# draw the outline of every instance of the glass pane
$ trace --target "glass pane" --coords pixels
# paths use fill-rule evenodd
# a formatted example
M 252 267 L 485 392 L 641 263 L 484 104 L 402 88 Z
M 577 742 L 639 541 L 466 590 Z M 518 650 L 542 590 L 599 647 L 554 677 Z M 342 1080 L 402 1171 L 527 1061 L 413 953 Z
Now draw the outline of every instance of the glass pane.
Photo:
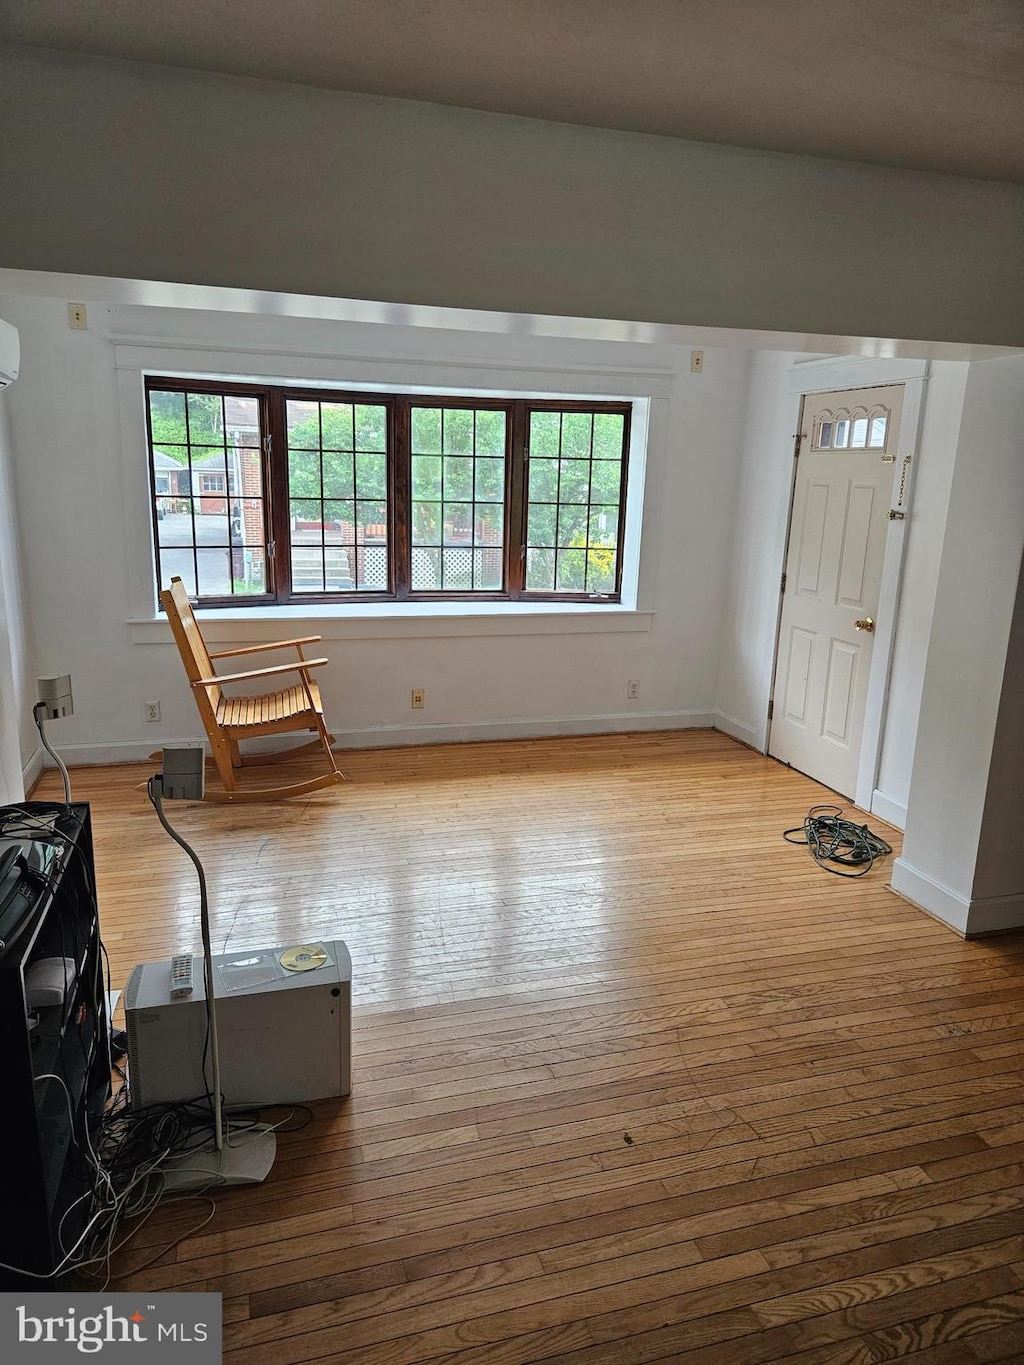
M 370 591 L 385 591 L 389 588 L 388 575 L 388 552 L 386 539 L 379 542 L 365 542 L 358 552 L 358 588 Z
M 614 546 L 617 538 L 618 524 L 618 508 L 614 506 L 592 506 L 590 510 L 589 537 L 590 546 Z
M 412 549 L 411 562 L 411 576 L 413 590 L 424 591 L 440 590 L 441 585 L 441 550 L 437 548 L 417 548 Z
M 558 591 L 581 592 L 585 590 L 586 561 L 586 552 L 580 548 L 558 551 L 556 586 Z
M 161 550 L 160 557 L 161 589 L 170 586 L 171 578 L 176 576 L 181 578 L 190 597 L 196 597 L 196 585 L 193 555 L 191 550 Z
M 587 555 L 587 570 L 586 591 L 591 592 L 614 592 L 615 584 L 616 551 L 612 548 L 590 549 Z
M 472 540 L 473 520 L 473 509 L 471 504 L 463 503 L 453 503 L 446 500 L 443 505 L 443 539 L 445 544 L 467 544 Z
M 500 591 L 503 586 L 503 567 L 501 550 L 488 548 L 474 550 L 474 588 L 485 591 Z
M 320 471 L 320 455 L 315 451 L 298 450 L 289 452 L 288 464 L 289 472 L 289 492 L 292 497 L 317 497 L 321 496 Z
M 468 409 L 446 409 L 444 410 L 443 431 L 444 452 L 471 454 L 473 450 L 474 430 L 473 411 Z
M 233 591 L 238 594 L 259 594 L 267 591 L 266 576 L 266 559 L 263 547 L 237 547 L 231 555 Z
M 582 547 L 586 545 L 587 537 L 587 510 L 584 506 L 564 505 L 558 508 L 558 526 L 556 543 L 561 547 Z
M 852 426 L 852 431 L 850 443 L 851 448 L 865 448 L 867 441 L 868 422 L 866 417 L 854 419 Z
M 554 587 L 555 553 L 553 549 L 527 549 L 526 587 L 528 591 L 547 592 L 553 591 Z
M 591 437 L 593 418 L 590 413 L 566 412 L 562 419 L 562 456 L 573 458 L 589 458 L 591 451 Z
M 590 489 L 590 462 L 583 460 L 561 460 L 560 468 L 559 502 L 564 503 L 584 503 L 588 501 Z
M 356 495 L 361 498 L 384 498 L 387 492 L 386 481 L 386 458 L 383 453 L 377 454 L 358 453 L 356 457 Z
M 191 546 L 194 542 L 191 499 L 179 499 L 172 500 L 158 500 L 158 539 L 161 546 Z M 160 514 L 160 505 L 162 501 L 167 509 L 162 517 Z
M 503 541 L 504 504 L 483 504 L 478 503 L 475 507 L 476 535 L 476 544 L 486 546 L 501 545 Z
M 185 419 L 185 395 L 180 393 L 157 391 L 150 391 L 149 402 L 152 434 L 154 445 L 165 443 L 183 444 L 187 441 Z
M 301 448 L 318 448 L 320 443 L 319 406 L 316 402 L 290 399 L 286 401 L 287 429 L 287 442 L 290 450 Z
M 227 546 L 230 542 L 230 530 L 227 503 L 223 497 L 218 498 L 202 497 L 194 500 L 196 544 L 203 546 Z
M 558 494 L 558 462 L 554 460 L 532 458 L 529 462 L 529 501 L 556 502 Z
M 557 511 L 555 505 L 534 504 L 529 507 L 528 518 L 528 535 L 527 542 L 529 546 L 553 546 L 555 542 Z
M 222 400 L 220 394 L 190 393 L 187 398 L 189 440 L 190 444 L 222 445 L 224 433 L 223 426 Z M 200 587 L 200 596 L 204 592 Z
M 225 395 L 224 400 L 224 414 L 225 426 L 228 442 L 237 447 L 258 447 L 260 442 L 259 405 L 257 398 L 232 395 Z
M 833 448 L 846 448 L 849 434 L 849 420 L 845 418 L 836 420 L 833 437 Z
M 248 499 L 236 500 L 232 509 L 231 530 L 233 542 L 239 542 L 250 548 L 263 546 L 265 542 L 265 532 L 263 504 L 261 499 Z
M 887 416 L 876 416 L 871 419 L 871 428 L 869 444 L 870 448 L 884 448 L 886 438 Z
M 198 568 L 198 596 L 203 597 L 230 595 L 232 591 L 231 552 L 225 549 L 214 549 L 205 548 L 196 550 L 196 557 Z
M 466 591 L 472 588 L 473 553 L 470 549 L 446 547 L 442 552 L 442 589 L 450 591 Z
M 290 511 L 293 542 L 315 542 L 319 544 L 321 540 L 321 509 L 322 505 L 318 499 L 291 499 Z
M 477 455 L 504 456 L 506 447 L 506 414 L 502 411 L 480 410 L 476 416 L 476 451 Z
M 441 450 L 441 410 L 434 408 L 414 408 L 411 413 L 411 440 L 413 452 L 425 454 L 439 454 Z
M 356 585 L 353 573 L 354 546 L 329 544 L 324 549 L 324 582 L 326 591 L 351 591 Z
M 357 524 L 363 538 L 380 542 L 386 540 L 387 532 L 385 503 L 376 501 L 359 501 L 356 505 L 356 518 Z
M 320 545 L 300 545 L 292 542 L 292 590 L 298 593 L 324 590 L 324 553 Z
M 621 414 L 600 413 L 594 415 L 593 440 L 593 454 L 595 458 L 612 459 L 621 459 L 623 454 L 624 418 Z
M 412 504 L 412 539 L 414 544 L 439 545 L 441 538 L 441 504 L 437 502 L 425 502 L 417 501 Z
M 262 453 L 259 448 L 242 448 L 229 451 L 229 489 L 234 496 L 263 497 L 263 462 Z
M 443 492 L 446 501 L 457 500 L 462 502 L 473 498 L 473 469 L 474 463 L 472 459 L 447 456 L 444 460 L 444 479 Z
M 529 452 L 531 460 L 535 457 L 557 457 L 560 449 L 560 414 L 556 412 L 532 412 L 530 420 L 530 429 Z
M 323 493 L 326 498 L 352 498 L 354 494 L 354 460 L 352 454 L 327 450 L 322 457 L 323 469 Z
M 484 458 L 476 460 L 475 479 L 475 496 L 478 501 L 496 502 L 504 500 L 504 481 L 505 465 L 503 459 Z
M 414 499 L 439 499 L 441 495 L 441 480 L 442 462 L 440 457 L 413 455 L 412 460 L 412 495 Z
M 609 461 L 594 461 L 591 474 L 591 497 L 594 502 L 605 504 L 617 504 L 619 500 L 622 476 L 622 464 Z
M 381 405 L 358 405 L 355 410 L 355 428 L 356 450 L 384 452 L 386 448 L 387 409 Z
M 323 513 L 324 543 L 353 543 L 355 537 L 354 526 L 355 518 L 353 501 L 330 500 L 323 503 Z
M 349 451 L 353 450 L 353 405 L 346 403 L 325 402 L 320 404 L 321 444 L 323 448 Z
M 826 421 L 821 423 L 819 433 L 818 448 L 823 449 L 829 448 L 832 434 L 832 421 Z

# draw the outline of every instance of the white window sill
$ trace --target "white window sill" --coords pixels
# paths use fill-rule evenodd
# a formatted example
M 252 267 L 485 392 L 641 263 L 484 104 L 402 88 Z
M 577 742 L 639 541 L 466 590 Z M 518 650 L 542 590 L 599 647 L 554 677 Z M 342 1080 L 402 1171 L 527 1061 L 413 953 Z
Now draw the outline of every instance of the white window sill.
M 295 634 L 319 634 L 325 639 L 360 639 L 550 635 L 642 632 L 651 630 L 656 612 L 612 604 L 526 603 L 492 604 L 430 602 L 414 604 L 325 605 L 317 610 L 307 605 L 248 609 L 201 609 L 196 614 L 209 644 L 260 643 Z M 162 614 L 156 618 L 128 620 L 129 641 L 134 644 L 167 644 L 171 641 L 170 627 Z

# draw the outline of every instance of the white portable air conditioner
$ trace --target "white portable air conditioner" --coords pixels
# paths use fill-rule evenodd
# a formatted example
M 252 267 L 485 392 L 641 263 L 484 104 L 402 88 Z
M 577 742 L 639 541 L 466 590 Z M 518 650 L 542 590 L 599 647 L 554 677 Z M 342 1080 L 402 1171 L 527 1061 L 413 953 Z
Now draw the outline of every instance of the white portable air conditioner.
M 321 965 L 309 970 L 291 971 L 281 965 L 295 949 L 242 950 L 212 956 L 223 1094 L 227 1105 L 277 1105 L 348 1095 L 350 1087 L 351 960 L 345 943 L 335 940 L 302 947 L 301 952 L 316 952 Z M 169 961 L 140 964 L 133 969 L 124 993 L 132 1105 L 137 1107 L 194 1100 L 208 1091 L 209 1055 L 202 957 L 193 958 L 193 992 L 185 998 L 171 998 Z
M 14 326 L 0 319 L 0 390 L 12 382 L 18 377 L 20 362 L 20 346 L 19 333 Z

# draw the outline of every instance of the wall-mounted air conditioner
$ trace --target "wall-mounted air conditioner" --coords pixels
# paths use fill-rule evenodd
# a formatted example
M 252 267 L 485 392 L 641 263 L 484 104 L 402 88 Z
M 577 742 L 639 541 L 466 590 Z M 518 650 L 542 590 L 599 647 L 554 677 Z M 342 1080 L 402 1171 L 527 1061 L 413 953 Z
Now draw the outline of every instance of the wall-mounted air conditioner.
M 20 362 L 20 346 L 19 333 L 14 326 L 0 319 L 0 390 L 12 382 L 18 377 Z

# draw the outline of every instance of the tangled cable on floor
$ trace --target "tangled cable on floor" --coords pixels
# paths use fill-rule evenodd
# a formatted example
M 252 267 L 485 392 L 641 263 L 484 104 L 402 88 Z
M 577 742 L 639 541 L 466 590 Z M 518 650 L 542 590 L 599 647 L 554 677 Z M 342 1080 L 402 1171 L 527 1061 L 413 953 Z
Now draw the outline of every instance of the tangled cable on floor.
M 891 846 L 865 826 L 842 819 L 842 808 L 832 805 L 818 805 L 811 808 L 802 825 L 783 831 L 783 838 L 791 843 L 807 845 L 816 863 L 830 873 L 847 878 L 863 876 L 870 871 L 877 859 L 892 853 Z M 857 871 L 843 871 L 849 867 L 858 867 Z M 804 833 L 804 838 L 790 837 Z M 828 866 L 830 862 L 839 866 Z

